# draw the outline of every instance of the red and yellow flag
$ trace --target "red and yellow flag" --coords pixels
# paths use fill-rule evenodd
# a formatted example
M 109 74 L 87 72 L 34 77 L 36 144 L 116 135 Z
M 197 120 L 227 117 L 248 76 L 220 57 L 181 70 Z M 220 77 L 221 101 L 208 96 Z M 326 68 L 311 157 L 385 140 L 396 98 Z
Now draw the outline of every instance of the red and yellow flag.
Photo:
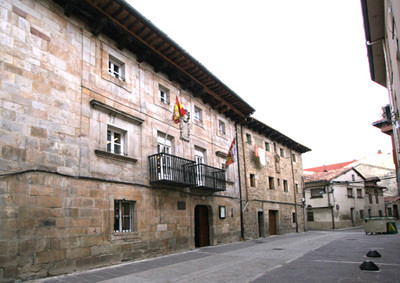
M 228 152 L 227 160 L 226 161 L 225 166 L 228 167 L 229 165 L 234 163 L 236 158 L 236 140 L 235 138 L 232 142 L 232 143 Z
M 176 124 L 180 122 L 180 118 L 182 118 L 186 113 L 185 109 L 183 108 L 178 99 L 178 96 L 176 96 L 176 102 L 174 108 L 173 115 L 172 119 Z

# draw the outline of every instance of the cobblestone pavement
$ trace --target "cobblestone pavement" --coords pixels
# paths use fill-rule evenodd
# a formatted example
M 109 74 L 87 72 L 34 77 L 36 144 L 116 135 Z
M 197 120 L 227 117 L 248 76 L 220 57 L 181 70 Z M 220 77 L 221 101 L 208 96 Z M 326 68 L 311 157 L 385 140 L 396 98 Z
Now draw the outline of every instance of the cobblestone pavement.
M 400 282 L 400 234 L 390 234 L 366 235 L 361 228 L 336 231 L 315 231 L 264 238 L 220 246 L 206 247 L 187 252 L 165 256 L 147 260 L 122 264 L 84 272 L 38 280 L 32 282 L 124 282 L 289 282 Z M 379 267 L 380 271 L 362 271 L 359 267 L 365 260 L 371 260 Z M 369 258 L 365 255 L 371 250 L 376 250 L 383 256 L 379 258 Z

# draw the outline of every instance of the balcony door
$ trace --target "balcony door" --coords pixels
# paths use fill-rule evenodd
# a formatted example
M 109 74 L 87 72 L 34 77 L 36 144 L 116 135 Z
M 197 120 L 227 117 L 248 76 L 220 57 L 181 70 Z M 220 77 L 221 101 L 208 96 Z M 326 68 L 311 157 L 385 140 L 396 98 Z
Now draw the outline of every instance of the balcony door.
M 161 133 L 159 133 L 157 139 L 157 153 L 166 153 L 166 155 L 161 155 L 158 166 L 158 177 L 159 179 L 163 179 L 172 180 L 172 175 L 173 177 L 172 170 L 172 158 L 167 154 L 172 154 L 172 138 L 168 137 L 165 140 L 165 134 Z
M 205 155 L 205 149 L 199 148 L 200 147 L 195 147 L 195 161 L 197 165 L 196 168 L 196 178 L 197 186 L 204 186 L 205 184 L 205 171 L 204 173 L 205 168 L 200 164 L 206 164 Z

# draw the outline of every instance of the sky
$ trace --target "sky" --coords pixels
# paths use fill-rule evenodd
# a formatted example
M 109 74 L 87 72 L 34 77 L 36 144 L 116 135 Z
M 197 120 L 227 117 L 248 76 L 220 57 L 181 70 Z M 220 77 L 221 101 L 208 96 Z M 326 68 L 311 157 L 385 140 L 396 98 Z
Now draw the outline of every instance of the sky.
M 382 111 L 381 107 L 389 103 L 387 89 L 373 82 L 370 77 L 360 0 L 338 0 L 332 1 L 310 0 L 288 0 L 284 1 L 268 0 L 208 0 L 198 1 L 176 0 L 128 0 L 131 5 L 208 69 L 212 73 L 256 110 L 252 116 L 313 151 L 302 155 L 303 167 L 307 168 L 360 159 L 375 154 L 380 150 L 384 153 L 391 153 L 391 141 L 389 136 L 381 133 L 379 129 L 372 126 L 373 122 L 382 119 Z

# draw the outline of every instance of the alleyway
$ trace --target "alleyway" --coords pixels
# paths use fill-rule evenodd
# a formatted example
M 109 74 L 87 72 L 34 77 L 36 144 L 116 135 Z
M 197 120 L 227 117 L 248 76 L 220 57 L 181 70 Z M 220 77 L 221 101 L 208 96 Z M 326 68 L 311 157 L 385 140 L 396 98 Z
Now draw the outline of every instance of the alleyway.
M 132 262 L 81 273 L 44 279 L 36 282 L 178 282 L 337 282 L 400 282 L 400 235 L 367 235 L 359 228 L 339 231 L 312 231 L 304 233 L 278 236 L 220 246 L 200 248 L 189 252 L 181 253 L 138 262 Z M 358 266 L 366 260 L 371 260 L 378 265 L 381 271 L 361 271 Z M 369 258 L 365 255 L 371 250 L 375 250 L 382 254 L 382 258 Z

